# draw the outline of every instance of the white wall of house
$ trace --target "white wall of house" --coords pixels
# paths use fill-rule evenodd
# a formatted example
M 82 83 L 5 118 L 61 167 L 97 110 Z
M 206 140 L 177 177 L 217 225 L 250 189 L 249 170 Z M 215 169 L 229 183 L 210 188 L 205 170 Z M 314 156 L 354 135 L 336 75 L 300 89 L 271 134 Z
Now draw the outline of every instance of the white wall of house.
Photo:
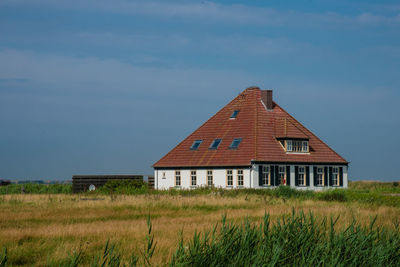
M 155 169 L 155 189 L 167 189 L 176 187 L 175 182 L 175 172 L 176 170 L 180 171 L 181 177 L 181 184 L 180 188 L 186 189 L 199 187 L 203 186 L 207 186 L 207 171 L 211 170 L 213 175 L 213 184 L 215 187 L 228 188 L 250 187 L 250 168 L 241 168 L 225 169 L 220 168 L 216 169 L 178 169 L 174 170 L 168 169 Z M 227 170 L 232 170 L 233 182 L 233 186 L 227 186 Z M 243 178 L 244 186 L 238 186 L 238 170 L 243 170 Z M 196 179 L 197 185 L 192 187 L 191 182 L 191 171 L 196 171 Z
M 240 188 L 238 185 L 238 170 L 243 170 L 244 185 L 241 187 L 250 188 L 274 188 L 274 186 L 265 187 L 259 186 L 259 164 L 254 164 L 249 168 L 241 168 L 223 169 L 225 168 L 211 169 L 156 169 L 154 173 L 155 177 L 155 188 L 163 190 L 176 187 L 175 182 L 175 171 L 179 170 L 181 177 L 181 186 L 178 188 L 187 189 L 194 188 L 203 186 L 207 186 L 207 171 L 212 170 L 213 176 L 213 184 L 215 187 L 226 188 Z M 338 188 L 335 186 L 314 186 L 314 165 L 294 165 L 290 165 L 290 177 L 286 177 L 286 179 L 290 179 L 290 187 L 303 190 L 325 190 L 331 188 Z M 295 186 L 295 166 L 309 166 L 310 174 L 310 186 Z M 348 188 L 348 166 L 339 165 L 343 168 L 343 187 L 339 188 Z M 233 186 L 227 186 L 227 170 L 232 170 L 233 176 Z M 191 171 L 196 171 L 196 186 L 191 186 Z M 315 165 L 317 167 L 339 167 L 336 165 Z M 278 165 L 281 166 L 288 166 L 286 165 Z

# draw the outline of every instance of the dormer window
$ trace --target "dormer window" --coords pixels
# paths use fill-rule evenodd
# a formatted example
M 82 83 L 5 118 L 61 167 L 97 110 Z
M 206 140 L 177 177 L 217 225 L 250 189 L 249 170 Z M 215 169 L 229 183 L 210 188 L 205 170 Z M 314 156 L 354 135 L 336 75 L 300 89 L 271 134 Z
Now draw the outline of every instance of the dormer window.
M 214 140 L 210 146 L 209 149 L 217 149 L 222 140 L 223 139 L 214 139 Z
M 280 140 L 281 145 L 282 145 L 286 152 L 303 153 L 308 153 L 309 151 L 309 145 L 307 140 L 294 140 L 288 139 L 290 140 Z
M 239 112 L 239 110 L 234 110 L 230 118 L 231 119 L 235 119 L 237 116 Z
M 198 148 L 202 142 L 202 140 L 195 140 L 192 145 L 190 149 L 191 150 L 197 150 Z

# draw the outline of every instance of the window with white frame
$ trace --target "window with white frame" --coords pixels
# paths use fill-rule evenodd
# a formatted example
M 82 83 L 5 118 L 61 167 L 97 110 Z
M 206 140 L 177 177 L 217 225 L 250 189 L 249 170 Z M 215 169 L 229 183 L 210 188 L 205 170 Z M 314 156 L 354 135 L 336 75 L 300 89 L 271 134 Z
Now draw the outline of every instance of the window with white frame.
M 192 170 L 191 173 L 191 186 L 196 186 L 197 184 L 197 178 L 196 171 Z
M 293 148 L 292 145 L 292 140 L 287 140 L 286 143 L 286 150 L 290 152 L 291 152 Z
M 333 167 L 332 170 L 332 180 L 333 186 L 339 186 L 339 171 L 338 169 L 340 168 L 336 167 Z
M 233 186 L 233 170 L 227 170 L 227 186 Z
M 324 184 L 324 168 L 322 167 L 317 167 L 317 173 L 315 174 L 317 178 L 317 180 L 316 178 L 317 184 L 315 185 L 319 186 L 323 186 Z
M 308 152 L 308 146 L 309 148 L 308 144 L 308 141 L 302 141 L 302 152 Z
M 243 170 L 238 170 L 237 173 L 237 180 L 238 186 L 243 186 L 244 184 Z
M 175 186 L 181 186 L 181 172 L 179 171 L 175 171 Z
M 308 141 L 296 140 L 286 140 L 286 152 L 296 152 L 305 153 L 309 152 L 309 148 Z
M 208 170 L 207 173 L 207 184 L 208 186 L 212 186 L 213 184 L 213 172 L 212 170 Z
M 298 185 L 301 186 L 305 186 L 305 167 L 298 167 Z
M 286 185 L 286 179 L 285 170 L 285 166 L 279 166 L 279 174 L 280 184 L 282 185 Z
M 271 185 L 270 176 L 270 167 L 264 165 L 262 169 L 262 184 L 265 186 L 269 186 Z

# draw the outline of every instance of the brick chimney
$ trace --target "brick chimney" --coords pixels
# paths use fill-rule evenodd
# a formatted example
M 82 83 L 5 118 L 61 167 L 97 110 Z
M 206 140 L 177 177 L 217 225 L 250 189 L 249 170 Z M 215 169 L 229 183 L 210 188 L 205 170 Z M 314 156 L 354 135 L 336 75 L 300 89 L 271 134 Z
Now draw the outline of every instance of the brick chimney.
M 261 98 L 267 109 L 267 110 L 271 110 L 273 109 L 272 100 L 272 90 L 261 90 Z

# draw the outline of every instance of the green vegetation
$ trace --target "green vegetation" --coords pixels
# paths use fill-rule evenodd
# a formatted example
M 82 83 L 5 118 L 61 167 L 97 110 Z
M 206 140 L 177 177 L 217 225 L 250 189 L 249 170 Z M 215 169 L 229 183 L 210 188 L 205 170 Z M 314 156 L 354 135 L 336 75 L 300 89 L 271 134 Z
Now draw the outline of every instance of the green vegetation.
M 7 261 L 8 259 L 7 254 L 7 250 L 5 247 L 4 249 L 0 254 L 0 267 L 6 266 Z
M 153 190 L 149 189 L 146 183 L 140 181 L 118 180 L 114 180 L 108 182 L 102 187 L 93 192 L 84 193 L 90 195 L 154 195 L 187 196 L 215 195 L 228 197 L 247 196 L 261 196 L 285 199 L 314 200 L 348 202 L 357 202 L 372 205 L 384 205 L 400 207 L 400 187 L 398 182 L 350 182 L 349 189 L 334 189 L 318 192 L 307 190 L 296 190 L 290 187 L 283 186 L 273 189 L 268 190 L 252 189 L 238 189 L 228 190 L 220 188 L 201 187 L 196 189 L 189 190 L 179 189 L 172 189 L 163 191 Z M 21 194 L 22 192 L 28 194 L 72 194 L 72 184 L 52 184 L 48 185 L 38 184 L 12 184 L 0 187 L 0 195 L 9 194 Z
M 11 194 L 19 194 L 23 193 L 32 194 L 68 194 L 72 193 L 72 185 L 70 184 L 39 184 L 28 183 L 24 184 L 12 184 L 5 186 L 0 186 L 0 195 Z
M 141 181 L 133 180 L 110 180 L 103 186 L 99 188 L 98 189 L 96 193 L 103 194 L 120 194 L 131 195 L 144 194 L 149 192 L 148 184 Z
M 207 235 L 218 245 L 222 225 L 219 222 L 222 214 L 227 214 L 226 225 L 234 225 L 239 232 L 247 220 L 252 227 L 262 227 L 264 213 L 270 214 L 271 230 L 270 238 L 278 241 L 278 231 L 272 231 L 280 222 L 282 229 L 294 227 L 294 224 L 282 225 L 283 219 L 288 219 L 293 210 L 312 212 L 316 228 L 313 230 L 305 223 L 310 221 L 309 216 L 299 224 L 315 232 L 328 230 L 320 235 L 321 240 L 320 246 L 302 251 L 306 255 L 311 255 L 324 244 L 328 244 L 329 228 L 324 228 L 323 224 L 324 218 L 339 218 L 334 225 L 335 233 L 342 234 L 358 246 L 362 246 L 356 236 L 345 236 L 355 228 L 355 233 L 370 228 L 368 222 L 375 218 L 374 231 L 380 235 L 371 243 L 367 240 L 365 244 L 376 244 L 385 257 L 390 255 L 385 246 L 380 246 L 378 239 L 382 238 L 384 245 L 387 233 L 398 232 L 400 207 L 383 204 L 370 204 L 358 201 L 350 201 L 345 190 L 316 193 L 293 190 L 283 187 L 273 190 L 232 190 L 200 189 L 193 192 L 176 190 L 157 192 L 151 190 L 144 194 L 130 195 L 93 192 L 82 194 L 14 194 L 0 195 L 0 262 L 6 262 L 11 266 L 74 266 L 75 262 L 82 266 L 111 266 L 103 261 L 124 264 L 146 265 L 148 260 L 153 266 L 165 266 L 172 262 L 177 265 L 186 265 L 187 259 L 199 245 L 190 245 L 197 233 L 206 233 L 218 222 L 216 234 L 211 238 L 213 230 Z M 294 234 L 302 234 L 302 242 L 311 237 L 304 234 L 298 227 L 291 232 L 287 232 L 288 240 L 270 244 L 271 253 L 290 242 L 300 242 Z M 242 234 L 255 242 L 254 230 Z M 179 233 L 182 233 L 184 250 L 177 253 L 181 239 Z M 145 218 L 151 216 L 153 226 L 150 231 Z M 358 221 L 361 228 L 354 224 L 354 228 L 346 230 L 354 221 Z M 258 250 L 264 243 L 256 241 L 254 249 Z M 207 251 L 211 250 L 201 243 L 200 250 Z M 381 257 L 372 247 L 369 252 Z M 238 246 L 244 242 L 239 240 L 231 246 Z M 389 236 L 393 243 L 398 243 L 398 239 Z M 197 234 L 199 241 L 203 240 L 205 236 Z M 239 238 L 235 231 L 231 237 Z M 278 254 L 286 257 L 290 254 Z M 358 255 L 365 260 L 365 255 Z M 343 193 L 347 197 L 343 201 Z M 346 264 L 340 261 L 339 265 Z M 344 244 L 351 247 L 350 243 Z M 214 243 L 206 243 L 210 246 Z M 240 252 L 245 255 L 246 251 Z
M 400 259 L 400 233 L 398 227 L 390 231 L 374 227 L 374 219 L 368 228 L 357 225 L 354 221 L 343 230 L 337 231 L 335 225 L 338 219 L 331 218 L 328 224 L 326 216 L 319 224 L 312 213 L 306 215 L 301 212 L 297 214 L 293 211 L 292 216 L 281 216 L 271 227 L 270 216 L 265 214 L 263 222 L 259 225 L 252 225 L 247 219 L 240 225 L 225 222 L 227 217 L 223 217 L 221 227 L 215 226 L 213 230 L 200 234 L 195 233 L 193 238 L 187 245 L 181 240 L 171 263 L 172 266 L 313 266 L 398 266 Z
M 169 260 L 161 265 L 178 266 L 386 266 L 398 266 L 400 259 L 400 231 L 398 223 L 393 230 L 374 226 L 376 218 L 367 226 L 360 226 L 354 221 L 342 229 L 336 229 L 336 224 L 339 218 L 327 218 L 317 219 L 312 213 L 306 214 L 302 212 L 297 213 L 293 210 L 291 215 L 280 216 L 273 225 L 270 216 L 265 214 L 260 224 L 251 223 L 247 218 L 240 224 L 227 221 L 224 214 L 221 224 L 216 224 L 212 230 L 207 230 L 202 233 L 195 232 L 191 240 L 184 241 L 182 233 L 175 252 Z M 138 253 L 132 252 L 128 257 L 120 253 L 115 245 L 107 241 L 102 254 L 98 254 L 90 260 L 90 266 L 151 266 L 153 256 L 156 251 L 156 245 L 152 231 L 152 225 L 148 216 L 147 221 L 147 231 L 143 252 Z M 80 266 L 85 253 L 83 248 L 70 254 L 67 258 L 55 261 L 49 260 L 47 266 Z M 7 250 L 1 256 L 0 266 L 6 266 L 7 260 Z
M 121 181 L 115 180 L 106 183 L 106 185 L 100 188 L 95 192 L 90 192 L 93 194 L 115 194 L 138 195 L 145 194 L 179 196 L 218 195 L 228 197 L 249 196 L 253 195 L 286 199 L 313 200 L 348 202 L 357 202 L 375 205 L 387 205 L 400 207 L 400 187 L 395 183 L 365 182 L 356 182 L 350 183 L 350 189 L 333 189 L 317 192 L 309 190 L 299 190 L 286 186 L 281 186 L 270 190 L 258 189 L 251 189 L 247 188 L 228 190 L 220 188 L 200 187 L 201 188 L 187 190 L 183 189 L 173 189 L 162 191 L 148 189 L 145 183 L 134 181 Z

